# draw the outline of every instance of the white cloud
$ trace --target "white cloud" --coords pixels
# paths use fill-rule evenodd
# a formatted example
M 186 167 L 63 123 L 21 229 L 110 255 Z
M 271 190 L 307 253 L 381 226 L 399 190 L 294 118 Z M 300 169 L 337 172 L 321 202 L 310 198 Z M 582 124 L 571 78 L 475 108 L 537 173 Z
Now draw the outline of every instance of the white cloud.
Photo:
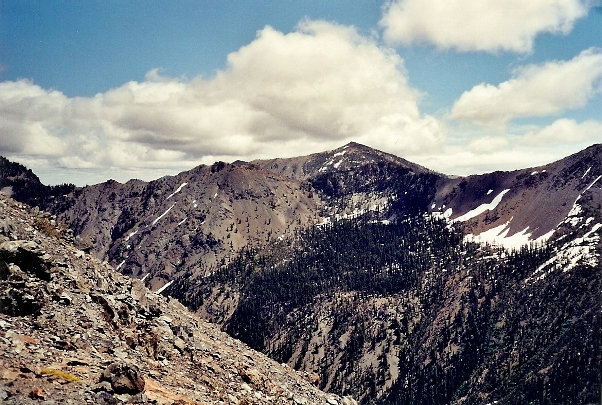
M 360 35 L 352 28 L 319 21 L 304 21 L 295 32 L 285 34 L 268 27 L 260 31 L 254 41 L 228 56 L 228 67 L 209 80 L 199 77 L 190 80 L 162 77 L 158 69 L 150 71 L 143 82 L 131 82 L 90 98 L 70 98 L 57 91 L 46 90 L 28 81 L 2 82 L 0 88 L 0 154 L 24 155 L 29 159 L 47 157 L 68 168 L 114 168 L 118 171 L 139 168 L 173 167 L 181 169 L 214 159 L 234 160 L 308 153 L 336 147 L 353 140 L 395 153 L 431 149 L 443 142 L 443 131 L 435 118 L 420 114 L 417 104 L 420 94 L 408 85 L 402 59 L 395 53 Z
M 583 107 L 589 99 L 602 89 L 602 52 L 597 49 L 587 49 L 569 61 L 553 61 L 540 65 L 528 65 L 515 70 L 511 79 L 496 86 L 489 84 L 480 84 L 463 93 L 453 106 L 450 116 L 453 119 L 470 121 L 478 124 L 492 126 L 503 126 L 511 120 L 520 117 L 547 116 L 559 113 L 565 110 Z
M 491 135 L 473 136 L 467 140 L 448 145 L 428 155 L 410 155 L 406 158 L 438 171 L 448 174 L 466 175 L 491 172 L 495 170 L 513 170 L 534 167 L 552 162 L 584 149 L 592 144 L 599 143 L 602 138 L 602 122 L 595 120 L 588 120 L 580 122 L 570 119 L 561 118 L 546 126 L 542 127 L 523 129 L 512 129 L 511 134 L 490 136 Z
M 594 143 L 599 143 L 602 139 L 602 122 L 594 120 L 589 120 L 579 123 L 571 119 L 558 119 L 548 126 L 538 129 L 528 131 L 523 137 L 522 141 L 527 145 L 532 146 L 539 146 L 549 144 L 559 145 L 578 144 L 590 145 Z
M 497 151 L 501 149 L 507 148 L 509 144 L 509 140 L 505 137 L 499 136 L 494 137 L 490 136 L 486 136 L 473 139 L 469 141 L 467 146 L 470 151 L 477 153 L 487 153 Z
M 588 4 L 582 0 L 498 0 L 494 1 L 472 0 L 397 0 L 389 3 L 385 8 L 380 24 L 384 28 L 384 38 L 393 43 L 408 44 L 424 42 L 433 44 L 442 49 L 455 49 L 461 51 L 485 51 L 489 52 L 508 51 L 523 53 L 531 52 L 535 37 L 542 33 L 566 34 L 571 31 L 575 21 L 588 13 Z

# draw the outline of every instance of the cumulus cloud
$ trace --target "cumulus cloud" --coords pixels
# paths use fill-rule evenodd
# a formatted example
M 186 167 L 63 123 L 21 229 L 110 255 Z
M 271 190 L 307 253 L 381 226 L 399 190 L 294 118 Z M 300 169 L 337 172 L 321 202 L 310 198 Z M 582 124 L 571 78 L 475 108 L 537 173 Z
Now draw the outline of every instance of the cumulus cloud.
M 267 27 L 260 31 L 254 41 L 229 55 L 227 67 L 210 79 L 199 77 L 189 80 L 162 76 L 159 70 L 151 70 L 142 82 L 131 82 L 92 97 L 68 97 L 57 91 L 47 90 L 25 80 L 0 83 L 0 154 L 24 154 L 31 158 L 46 156 L 69 168 L 191 167 L 192 163 L 208 163 L 215 159 L 228 160 L 307 153 L 340 146 L 351 139 L 396 153 L 432 148 L 443 141 L 443 132 L 436 118 L 420 114 L 417 104 L 420 94 L 409 86 L 401 58 L 394 52 L 359 34 L 352 28 L 319 21 L 303 21 L 296 31 L 286 34 Z
M 530 65 L 519 68 L 514 71 L 511 79 L 498 85 L 480 84 L 465 92 L 461 96 L 454 104 L 450 115 L 451 119 L 464 120 L 483 125 L 502 126 L 514 118 L 553 115 L 569 109 L 583 107 L 591 97 L 600 92 L 602 76 L 602 52 L 598 49 L 587 49 L 569 61 L 553 61 L 540 65 Z
M 507 135 L 473 135 L 467 140 L 455 142 L 427 155 L 409 155 L 407 158 L 435 170 L 450 174 L 465 175 L 490 172 L 496 170 L 513 170 L 534 167 L 552 162 L 584 149 L 592 144 L 599 143 L 602 138 L 602 122 L 595 120 L 587 120 L 580 122 L 571 119 L 561 118 L 544 127 L 524 128 L 512 128 Z
M 584 0 L 512 0 L 494 1 L 472 0 L 396 0 L 389 3 L 385 8 L 380 24 L 384 31 L 384 38 L 393 43 L 406 44 L 421 43 L 430 43 L 442 49 L 455 49 L 461 51 L 485 51 L 490 52 L 507 51 L 526 53 L 532 50 L 535 37 L 542 33 L 565 34 L 570 32 L 576 19 L 586 16 L 589 6 Z
M 507 137 L 497 136 L 485 136 L 470 140 L 468 143 L 467 148 L 471 152 L 484 154 L 496 151 L 507 148 L 510 142 Z
M 528 146 L 534 146 L 550 144 L 558 145 L 577 144 L 590 145 L 594 143 L 599 143 L 602 139 L 602 122 L 594 120 L 589 120 L 579 123 L 574 120 L 562 118 L 555 121 L 548 126 L 528 131 L 523 137 L 522 142 Z

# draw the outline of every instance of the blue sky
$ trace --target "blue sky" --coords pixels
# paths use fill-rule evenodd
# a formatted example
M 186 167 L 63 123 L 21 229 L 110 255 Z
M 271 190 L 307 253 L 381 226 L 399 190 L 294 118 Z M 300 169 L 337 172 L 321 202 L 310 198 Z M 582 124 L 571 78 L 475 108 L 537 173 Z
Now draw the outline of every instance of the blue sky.
M 600 2 L 573 0 L 533 0 L 527 8 L 521 1 L 511 0 L 484 8 L 479 0 L 434 0 L 427 4 L 418 0 L 360 1 L 11 1 L 0 1 L 0 115 L 8 118 L 0 126 L 0 154 L 29 165 L 49 184 L 68 180 L 87 185 L 113 177 L 122 182 L 133 177 L 151 179 L 214 161 L 297 155 L 331 149 L 353 140 L 390 152 L 447 173 L 464 174 L 534 166 L 559 158 L 602 140 L 602 15 Z
M 302 18 L 333 20 L 343 24 L 353 24 L 368 33 L 378 22 L 380 15 L 380 5 L 373 1 L 360 2 L 351 8 L 348 1 L 185 1 L 172 2 L 160 1 L 42 1 L 16 1 L 3 3 L 1 33 L 3 38 L 2 61 L 5 68 L 3 79 L 32 78 L 43 87 L 59 89 L 69 96 L 90 96 L 132 80 L 142 80 L 149 69 L 160 68 L 169 76 L 183 76 L 212 75 L 217 70 L 224 68 L 228 54 L 253 41 L 258 31 L 268 25 L 285 32 L 291 32 Z

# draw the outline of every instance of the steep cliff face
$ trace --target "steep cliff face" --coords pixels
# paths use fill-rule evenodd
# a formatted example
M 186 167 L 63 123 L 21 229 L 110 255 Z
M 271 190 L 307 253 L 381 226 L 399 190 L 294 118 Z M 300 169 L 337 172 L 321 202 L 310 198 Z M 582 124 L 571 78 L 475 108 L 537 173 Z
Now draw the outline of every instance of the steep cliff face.
M 306 380 L 312 376 L 298 374 L 290 368 L 281 365 L 250 349 L 189 312 L 180 303 L 148 291 L 140 281 L 122 276 L 110 266 L 72 246 L 73 236 L 52 224 L 50 216 L 0 196 L 0 401 L 4 404 L 56 403 L 75 404 L 91 403 L 98 404 L 216 404 L 220 403 L 243 404 L 355 404 L 354 400 L 323 393 Z

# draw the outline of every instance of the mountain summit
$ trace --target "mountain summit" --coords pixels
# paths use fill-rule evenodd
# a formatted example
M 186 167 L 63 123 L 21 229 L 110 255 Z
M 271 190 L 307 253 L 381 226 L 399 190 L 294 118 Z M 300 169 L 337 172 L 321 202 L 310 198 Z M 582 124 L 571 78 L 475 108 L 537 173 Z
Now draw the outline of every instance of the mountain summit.
M 406 160 L 391 154 L 386 153 L 355 142 L 351 142 L 335 150 L 298 157 L 290 158 L 280 158 L 265 160 L 258 160 L 251 162 L 276 173 L 302 180 L 313 178 L 321 174 L 333 171 L 347 171 L 367 164 L 376 163 L 390 163 L 407 168 L 415 172 L 428 172 L 429 170 Z

